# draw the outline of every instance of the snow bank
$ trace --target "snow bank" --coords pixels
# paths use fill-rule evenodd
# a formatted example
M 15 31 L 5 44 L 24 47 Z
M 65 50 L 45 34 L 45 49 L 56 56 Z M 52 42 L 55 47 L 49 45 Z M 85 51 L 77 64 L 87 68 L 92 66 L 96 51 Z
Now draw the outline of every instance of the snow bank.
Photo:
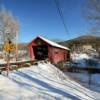
M 86 61 L 87 60 L 90 58 L 87 54 L 83 53 L 78 53 L 80 54 L 74 53 L 72 53 L 71 56 L 72 61 L 75 63 L 77 63 L 77 66 L 86 67 L 87 66 Z
M 69 78 L 53 65 L 49 63 L 48 64 L 42 63 L 40 63 L 36 66 L 32 66 L 29 68 L 24 68 L 17 70 L 19 71 L 14 71 L 9 74 L 9 77 L 6 77 L 5 74 L 1 75 L 0 76 L 0 100 L 100 100 L 100 93 L 94 92 L 87 89 L 82 86 Z
M 76 60 L 89 59 L 90 58 L 87 54 L 83 53 L 78 53 L 80 54 L 75 53 L 71 54 L 71 56 L 72 60 Z
M 96 67 L 100 67 L 99 59 L 98 58 L 94 58 L 94 57 L 87 55 L 89 54 L 83 53 L 75 53 L 75 52 L 71 54 L 71 58 L 73 63 L 72 65 L 74 66 L 85 67 L 90 66 L 93 67 L 91 66 Z
M 2 64 L 6 63 L 4 59 L 0 59 L 0 64 Z

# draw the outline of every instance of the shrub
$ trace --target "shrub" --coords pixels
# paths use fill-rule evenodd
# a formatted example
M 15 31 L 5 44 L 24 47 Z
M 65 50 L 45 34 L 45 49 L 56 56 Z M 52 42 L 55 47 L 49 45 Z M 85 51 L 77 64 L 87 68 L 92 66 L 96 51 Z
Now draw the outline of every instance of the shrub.
M 57 63 L 57 67 L 62 70 L 64 69 L 64 63 L 65 62 L 61 61 Z

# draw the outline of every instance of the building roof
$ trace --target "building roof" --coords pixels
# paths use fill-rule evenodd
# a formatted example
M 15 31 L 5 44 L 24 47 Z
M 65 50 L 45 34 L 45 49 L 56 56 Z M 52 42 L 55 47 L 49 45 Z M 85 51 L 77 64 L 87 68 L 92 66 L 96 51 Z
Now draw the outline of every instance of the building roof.
M 38 38 L 39 38 L 46 42 L 52 46 L 59 48 L 65 49 L 66 50 L 71 50 L 69 48 L 61 45 L 57 43 L 47 39 L 41 36 L 38 36 Z

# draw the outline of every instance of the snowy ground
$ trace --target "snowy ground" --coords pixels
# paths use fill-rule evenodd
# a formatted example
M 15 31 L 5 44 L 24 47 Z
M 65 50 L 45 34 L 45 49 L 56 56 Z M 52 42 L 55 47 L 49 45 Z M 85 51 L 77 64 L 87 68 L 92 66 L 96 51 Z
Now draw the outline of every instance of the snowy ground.
M 5 74 L 5 72 L 1 75 L 0 76 L 0 100 L 100 100 L 100 94 L 99 92 L 95 92 L 88 89 L 82 86 L 76 82 L 72 80 L 67 76 L 65 75 L 59 70 L 51 64 L 50 63 L 46 64 L 44 63 L 40 63 L 36 66 L 32 66 L 29 68 L 24 68 L 17 70 L 19 71 L 14 71 L 9 74 L 9 76 L 8 78 Z
M 81 82 L 79 83 L 93 90 L 98 91 L 100 92 L 100 74 L 91 74 L 91 85 L 89 86 L 88 82 L 89 84 L 89 75 L 86 73 L 77 73 L 67 72 L 65 73 L 68 77 L 69 76 L 75 80 L 79 82 Z
M 66 72 L 66 75 L 77 78 L 78 79 L 80 79 L 84 81 L 84 82 L 88 82 L 88 77 L 90 76 L 86 73 L 76 73 L 70 72 Z M 91 81 L 96 83 L 100 84 L 100 74 L 91 74 Z

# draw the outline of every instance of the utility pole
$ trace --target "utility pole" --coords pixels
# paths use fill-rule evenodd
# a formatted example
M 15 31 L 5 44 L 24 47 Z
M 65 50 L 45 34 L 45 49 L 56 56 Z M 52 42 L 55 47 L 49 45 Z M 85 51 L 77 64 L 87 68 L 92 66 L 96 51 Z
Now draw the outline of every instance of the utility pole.
M 16 61 L 18 61 L 18 31 L 16 34 Z

